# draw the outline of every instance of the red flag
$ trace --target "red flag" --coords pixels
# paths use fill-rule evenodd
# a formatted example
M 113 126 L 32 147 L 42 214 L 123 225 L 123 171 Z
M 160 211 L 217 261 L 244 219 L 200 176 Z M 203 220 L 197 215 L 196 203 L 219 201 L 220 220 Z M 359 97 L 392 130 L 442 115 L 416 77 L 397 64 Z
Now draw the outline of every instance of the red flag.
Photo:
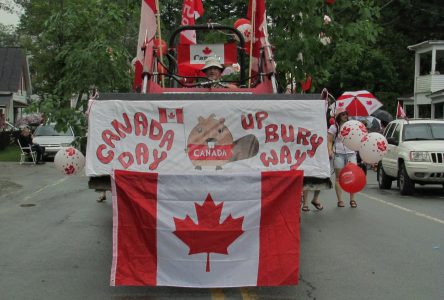
M 155 36 L 157 28 L 156 21 L 156 17 L 157 9 L 156 5 L 155 0 L 143 0 L 141 7 L 141 16 L 139 28 L 139 32 L 137 50 L 137 54 L 133 62 L 135 70 L 135 75 L 133 85 L 133 90 L 135 91 L 141 89 L 142 81 L 142 77 L 144 57 L 144 53 L 142 49 L 144 45 L 151 43 Z
M 396 118 L 400 119 L 404 119 L 408 117 L 406 115 L 405 112 L 400 104 L 400 103 L 398 100 L 397 107 L 397 111 Z
M 312 82 L 312 77 L 309 75 L 308 75 L 305 80 L 306 81 L 301 81 L 301 88 L 303 92 L 306 92 L 310 90 Z
M 159 112 L 159 122 L 162 123 L 178 123 L 183 124 L 183 108 L 172 108 L 174 109 L 168 108 L 158 108 Z
M 113 176 L 113 259 L 111 277 L 111 285 L 133 285 L 201 287 L 272 286 L 297 284 L 299 265 L 300 197 L 302 189 L 303 171 L 289 171 L 205 174 L 201 173 L 169 174 L 148 173 L 116 170 Z
M 252 12 L 255 11 L 254 17 L 253 36 L 254 36 L 252 53 L 253 57 L 253 62 L 252 69 L 254 72 L 258 72 L 258 64 L 260 53 L 260 49 L 265 46 L 269 45 L 268 38 L 266 16 L 266 11 L 265 0 L 249 0 L 249 4 L 247 13 L 247 17 L 253 25 L 253 16 Z
M 204 11 L 203 7 L 202 0 L 184 0 L 184 5 L 183 5 L 181 25 L 194 25 L 196 19 L 203 15 Z M 187 30 L 181 32 L 180 37 L 180 44 L 196 44 L 196 34 L 195 30 Z

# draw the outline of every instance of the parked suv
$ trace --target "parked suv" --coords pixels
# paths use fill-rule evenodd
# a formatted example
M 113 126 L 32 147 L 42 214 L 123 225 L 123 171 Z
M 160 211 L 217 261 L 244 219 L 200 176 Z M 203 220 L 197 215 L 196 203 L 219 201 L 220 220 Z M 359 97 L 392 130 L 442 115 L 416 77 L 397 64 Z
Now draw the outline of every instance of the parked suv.
M 399 119 L 391 122 L 384 131 L 384 135 L 387 139 L 389 146 L 388 152 L 383 158 L 379 164 L 377 176 L 380 189 L 390 189 L 393 180 L 397 180 L 402 195 L 413 195 L 415 183 L 424 184 L 443 184 L 444 188 L 444 120 L 416 119 L 409 120 Z

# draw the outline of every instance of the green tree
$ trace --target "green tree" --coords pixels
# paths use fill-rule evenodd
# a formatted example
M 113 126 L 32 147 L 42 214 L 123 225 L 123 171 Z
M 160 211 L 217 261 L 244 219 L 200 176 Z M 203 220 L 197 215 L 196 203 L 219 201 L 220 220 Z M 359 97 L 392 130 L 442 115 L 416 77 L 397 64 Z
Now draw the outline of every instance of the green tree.
M 104 92 L 116 91 L 121 92 L 128 92 L 131 86 L 132 74 L 130 62 L 134 56 L 137 41 L 137 27 L 140 7 L 131 1 L 121 1 L 117 3 L 113 1 L 92 0 L 60 1 L 30 1 L 22 4 L 24 11 L 18 31 L 24 36 L 23 45 L 32 56 L 32 64 L 33 84 L 36 92 L 42 100 L 36 104 L 44 113 L 59 124 L 65 124 L 78 125 L 84 122 L 80 108 L 86 109 L 86 103 L 90 90 L 94 87 Z M 76 109 L 71 109 L 70 105 L 73 100 L 78 103 Z
M 14 27 L 2 24 L 0 24 L 0 47 L 19 47 L 20 43 L 18 34 L 16 32 Z
M 327 5 L 324 0 L 307 0 L 303 1 L 285 0 L 268 0 L 267 6 L 270 40 L 274 46 L 280 85 L 285 86 L 288 82 L 288 74 L 298 83 L 309 73 L 313 78 L 312 92 L 319 92 L 325 86 L 336 96 L 347 90 L 367 89 L 374 93 L 390 107 L 394 98 L 411 93 L 413 85 L 413 53 L 407 50 L 407 46 L 430 39 L 444 39 L 444 8 L 439 0 L 361 0 L 339 1 L 332 5 Z M 13 2 L 22 6 L 24 11 L 19 29 L 20 42 L 32 55 L 33 84 L 48 109 L 59 115 L 60 119 L 72 116 L 71 111 L 65 109 L 73 96 L 77 96 L 79 105 L 84 104 L 85 95 L 92 86 L 97 86 L 101 92 L 129 91 L 132 78 L 129 61 L 135 56 L 140 16 L 140 1 L 118 1 L 88 0 L 66 1 L 61 0 L 41 1 L 11 0 L 2 8 L 11 9 Z M 204 3 L 205 13 L 196 23 L 217 22 L 223 24 L 233 24 L 235 20 L 246 16 L 248 0 L 221 1 L 207 0 Z M 161 0 L 162 38 L 167 41 L 173 31 L 179 26 L 183 0 Z M 198 35 L 199 42 L 216 41 L 220 34 Z M 330 43 L 321 43 L 320 33 L 330 38 Z M 328 24 L 324 24 L 323 15 L 327 15 L 333 20 Z

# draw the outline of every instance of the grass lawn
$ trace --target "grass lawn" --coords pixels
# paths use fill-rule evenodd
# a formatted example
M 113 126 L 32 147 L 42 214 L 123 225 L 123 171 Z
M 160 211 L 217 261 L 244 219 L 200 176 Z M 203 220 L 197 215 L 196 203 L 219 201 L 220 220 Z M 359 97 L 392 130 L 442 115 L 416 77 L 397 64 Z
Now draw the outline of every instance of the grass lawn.
M 20 160 L 20 149 L 18 145 L 11 144 L 13 145 L 9 145 L 6 149 L 0 151 L 0 161 L 12 161 L 19 162 Z

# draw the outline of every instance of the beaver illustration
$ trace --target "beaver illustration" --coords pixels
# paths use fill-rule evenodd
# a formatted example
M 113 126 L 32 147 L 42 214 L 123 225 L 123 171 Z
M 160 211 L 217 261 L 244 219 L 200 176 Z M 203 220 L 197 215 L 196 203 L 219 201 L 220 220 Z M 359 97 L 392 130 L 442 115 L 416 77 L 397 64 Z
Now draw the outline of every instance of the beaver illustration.
M 216 170 L 220 170 L 224 164 L 253 157 L 259 152 L 259 144 L 256 136 L 249 134 L 233 142 L 233 137 L 230 131 L 224 124 L 225 118 L 216 119 L 216 115 L 212 114 L 207 118 L 200 116 L 198 119 L 198 124 L 193 128 L 188 137 L 187 146 L 188 155 L 195 168 L 200 170 L 204 166 L 216 166 Z

